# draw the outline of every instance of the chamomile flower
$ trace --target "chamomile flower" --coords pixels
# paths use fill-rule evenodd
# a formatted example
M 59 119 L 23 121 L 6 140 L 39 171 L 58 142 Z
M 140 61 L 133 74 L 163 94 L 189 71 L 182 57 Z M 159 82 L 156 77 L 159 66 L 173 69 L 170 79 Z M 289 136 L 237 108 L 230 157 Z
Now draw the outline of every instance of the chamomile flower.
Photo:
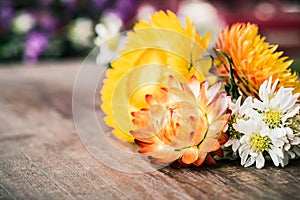
M 236 124 L 238 120 L 248 120 L 249 118 L 246 111 L 252 108 L 252 98 L 251 96 L 247 97 L 243 103 L 241 103 L 242 101 L 242 96 L 240 96 L 235 103 L 231 103 L 229 107 L 230 110 L 232 111 L 230 120 L 229 121 L 228 126 L 229 140 L 223 145 L 226 147 L 232 146 L 233 153 L 234 151 L 235 153 L 240 145 L 240 138 L 242 137 L 242 133 L 241 133 L 233 128 L 234 124 Z
M 243 135 L 240 140 L 241 145 L 238 149 L 239 154 L 241 158 L 241 165 L 247 167 L 252 165 L 255 163 L 257 168 L 259 169 L 263 167 L 265 163 L 265 155 L 268 154 L 271 158 L 275 166 L 279 166 L 279 163 L 281 163 L 283 158 L 283 154 L 282 147 L 283 145 L 280 147 L 277 146 L 272 138 L 268 136 L 265 128 L 264 130 L 264 125 L 263 121 L 252 118 L 248 120 L 241 120 L 237 122 L 234 126 L 235 130 L 240 131 Z
M 242 105 L 241 102 L 240 97 L 237 102 L 231 106 L 232 114 L 230 134 L 233 152 L 237 150 L 241 159 L 241 164 L 247 167 L 255 163 L 257 168 L 262 168 L 265 162 L 265 158 L 269 155 L 276 166 L 283 166 L 287 165 L 289 160 L 300 156 L 300 137 L 299 132 L 300 128 L 299 124 L 300 120 L 299 113 L 300 106 L 296 103 L 300 94 L 298 93 L 293 94 L 293 88 L 277 87 L 279 81 L 277 78 L 272 85 L 272 76 L 260 86 L 259 93 L 259 99 L 251 99 L 248 97 Z M 230 140 L 226 144 L 230 147 Z M 233 138 L 238 134 L 239 132 L 238 137 Z
M 284 159 L 282 163 L 280 164 L 283 166 L 287 165 L 290 159 L 300 158 L 300 115 L 298 112 L 296 115 L 292 117 L 287 119 L 286 123 L 285 123 L 288 128 L 289 131 L 287 132 L 284 147 Z
M 281 146 L 284 145 L 284 150 L 288 152 L 292 144 L 297 146 L 300 142 L 300 138 L 298 136 L 299 132 L 299 128 L 297 122 L 297 116 L 299 113 L 300 106 L 296 103 L 300 93 L 293 94 L 293 88 L 286 88 L 282 87 L 277 91 L 275 90 L 279 81 L 277 78 L 272 86 L 272 77 L 270 77 L 269 80 L 264 82 L 261 86 L 259 90 L 259 96 L 261 100 L 254 99 L 253 107 L 260 113 L 260 117 L 263 122 L 264 129 L 266 129 L 269 136 L 275 141 L 277 146 Z

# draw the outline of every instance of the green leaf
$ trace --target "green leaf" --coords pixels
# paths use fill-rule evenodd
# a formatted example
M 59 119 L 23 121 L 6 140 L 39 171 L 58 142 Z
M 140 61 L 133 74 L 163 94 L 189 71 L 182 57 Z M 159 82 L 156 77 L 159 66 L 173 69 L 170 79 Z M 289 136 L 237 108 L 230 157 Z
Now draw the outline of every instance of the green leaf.
M 230 88 L 229 91 L 231 92 L 229 92 L 233 99 L 233 100 L 237 100 L 240 95 L 238 89 L 238 87 L 235 82 L 234 78 L 232 65 L 233 61 L 232 60 L 226 53 L 219 49 L 216 49 L 216 51 L 225 57 L 229 65 L 230 84 Z

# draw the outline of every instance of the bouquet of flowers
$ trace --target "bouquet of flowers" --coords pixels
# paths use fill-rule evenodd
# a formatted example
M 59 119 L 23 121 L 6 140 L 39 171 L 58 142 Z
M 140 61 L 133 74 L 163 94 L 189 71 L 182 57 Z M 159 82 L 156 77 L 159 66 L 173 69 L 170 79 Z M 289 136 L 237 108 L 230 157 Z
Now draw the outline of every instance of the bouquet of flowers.
M 145 155 L 154 165 L 169 164 L 175 166 L 187 166 L 192 165 L 199 166 L 204 163 L 213 164 L 219 159 L 240 159 L 243 166 L 248 167 L 255 163 L 257 168 L 262 168 L 267 160 L 272 160 L 275 166 L 286 166 L 290 160 L 300 157 L 300 121 L 299 108 L 300 86 L 297 74 L 291 71 L 290 66 L 293 61 L 283 56 L 283 52 L 277 51 L 277 45 L 271 45 L 265 41 L 265 37 L 259 35 L 257 25 L 249 23 L 239 23 L 226 27 L 221 33 L 213 50 L 209 55 L 209 48 L 210 34 L 199 35 L 188 17 L 184 25 L 180 23 L 175 14 L 169 11 L 160 11 L 151 16 L 150 22 L 140 21 L 135 25 L 133 31 L 128 32 L 126 45 L 117 58 L 111 61 L 101 91 L 102 109 L 106 115 L 105 120 L 106 124 L 114 129 L 112 133 L 120 139 L 136 144 L 139 148 L 139 153 Z

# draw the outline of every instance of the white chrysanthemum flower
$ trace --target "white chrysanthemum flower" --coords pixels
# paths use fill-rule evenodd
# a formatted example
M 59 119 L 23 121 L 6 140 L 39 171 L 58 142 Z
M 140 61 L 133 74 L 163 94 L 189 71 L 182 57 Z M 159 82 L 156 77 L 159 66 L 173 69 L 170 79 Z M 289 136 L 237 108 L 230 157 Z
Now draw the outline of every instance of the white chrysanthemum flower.
M 261 119 L 264 123 L 264 129 L 266 129 L 267 135 L 275 142 L 276 146 L 283 146 L 284 151 L 288 152 L 291 158 L 295 158 L 293 151 L 289 149 L 294 145 L 300 145 L 299 126 L 299 117 L 299 113 L 300 105 L 296 104 L 298 98 L 300 93 L 293 94 L 293 88 L 287 88 L 281 87 L 277 92 L 275 90 L 279 81 L 280 80 L 276 79 L 272 86 L 272 77 L 270 77 L 269 81 L 265 81 L 261 86 L 259 90 L 259 95 L 261 100 L 254 99 L 253 107 L 260 114 L 256 116 Z M 288 160 L 281 165 L 283 166 L 287 164 Z
M 289 161 L 289 159 L 293 159 L 298 158 L 300 157 L 300 115 L 299 113 L 294 116 L 288 119 L 287 119 L 286 123 L 285 123 L 288 128 L 290 128 L 288 132 L 287 133 L 284 148 L 284 159 L 282 163 L 280 164 L 283 166 L 287 165 Z
M 293 88 L 286 88 L 282 87 L 276 90 L 279 80 L 277 79 L 272 85 L 272 76 L 270 79 L 265 81 L 260 87 L 259 92 L 259 96 L 261 100 L 249 98 L 249 96 L 241 106 L 241 97 L 235 104 L 231 104 L 232 116 L 229 126 L 230 139 L 224 146 L 228 146 L 232 145 L 232 151 L 238 151 L 241 160 L 241 164 L 247 167 L 255 163 L 257 168 L 263 168 L 265 161 L 265 156 L 269 155 L 276 166 L 284 166 L 288 164 L 289 159 L 300 157 L 300 115 L 299 113 L 300 105 L 296 103 L 300 93 L 293 94 Z
M 252 164 L 256 163 L 256 168 L 261 168 L 264 166 L 265 162 L 264 154 L 269 154 L 275 166 L 279 166 L 279 163 L 281 163 L 283 158 L 283 154 L 282 147 L 278 147 L 273 139 L 267 135 L 266 129 L 264 129 L 264 125 L 263 121 L 252 118 L 248 120 L 240 120 L 234 125 L 234 129 L 244 134 L 240 139 L 241 146 L 237 149 L 241 158 L 241 165 L 247 167 L 252 165 Z
M 233 125 L 239 120 L 248 120 L 249 118 L 247 115 L 248 110 L 251 109 L 252 109 L 252 97 L 247 97 L 243 103 L 242 105 L 241 102 L 242 98 L 241 96 L 237 99 L 236 103 L 231 103 L 229 107 L 230 110 L 232 111 L 231 116 L 229 123 L 228 132 L 230 133 L 229 140 L 223 145 L 226 147 L 232 146 L 233 153 L 234 152 L 236 152 L 240 145 L 240 138 L 242 137 L 242 133 L 234 129 Z
M 259 90 L 259 95 L 262 101 L 258 100 L 259 99 L 254 99 L 253 107 L 260 113 L 263 120 L 266 126 L 270 130 L 272 135 L 275 134 L 282 134 L 286 135 L 290 130 L 290 128 L 286 128 L 286 123 L 288 119 L 294 116 L 299 113 L 300 106 L 296 104 L 298 98 L 300 93 L 292 94 L 293 88 L 286 88 L 282 87 L 275 93 L 275 89 L 279 81 L 277 78 L 275 82 L 272 86 L 272 77 L 270 77 L 269 81 L 265 81 L 261 86 Z

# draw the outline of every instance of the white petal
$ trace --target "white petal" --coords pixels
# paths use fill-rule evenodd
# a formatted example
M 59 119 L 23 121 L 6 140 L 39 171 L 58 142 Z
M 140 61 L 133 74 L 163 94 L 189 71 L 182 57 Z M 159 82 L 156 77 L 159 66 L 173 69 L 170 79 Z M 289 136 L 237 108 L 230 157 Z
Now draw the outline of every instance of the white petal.
M 259 132 L 261 127 L 261 123 L 260 121 L 252 120 L 237 120 L 237 123 L 235 124 L 233 124 L 234 129 L 242 133 L 249 135 L 253 134 L 251 133 Z
M 300 138 L 299 137 L 295 137 L 291 142 L 291 145 L 296 145 L 300 144 Z
M 235 153 L 240 145 L 240 143 L 238 139 L 235 139 L 233 142 L 232 147 L 232 149 Z
M 271 147 L 274 152 L 276 152 L 277 155 L 281 158 L 285 157 L 284 156 L 282 149 L 275 146 L 273 146 Z
M 249 157 L 245 163 L 244 167 L 248 167 L 252 165 L 253 163 L 254 165 L 255 159 L 254 157 L 250 157 L 250 159 Z
M 270 155 L 273 162 L 275 166 L 279 166 L 279 162 L 278 157 L 275 151 L 271 149 L 270 151 L 269 149 L 269 155 Z
M 253 157 L 257 157 L 258 155 L 258 153 L 254 151 L 250 151 L 250 155 Z
M 270 100 L 269 107 L 272 108 L 278 109 L 280 106 L 281 101 L 285 99 L 286 97 L 283 96 L 282 91 L 280 94 L 280 90 L 279 90 L 274 97 Z
M 272 93 L 274 93 L 277 86 L 279 82 L 279 81 L 278 77 L 274 82 L 271 89 Z
M 291 159 L 295 159 L 296 155 L 294 152 L 290 151 L 288 152 L 291 158 Z
M 295 108 L 283 116 L 282 121 L 284 122 L 289 118 L 294 116 L 298 113 L 299 113 L 300 106 L 296 106 Z
M 248 149 L 244 149 L 246 150 L 242 152 L 241 159 L 241 165 L 244 165 L 249 154 L 250 150 L 250 148 L 246 148 Z
M 268 82 L 266 79 L 261 85 L 259 89 L 259 95 L 261 99 L 264 99 L 266 91 L 266 88 L 268 84 Z
M 257 158 L 256 159 L 256 168 L 260 169 L 264 166 L 265 162 L 265 160 L 262 154 L 259 154 Z
M 249 142 L 249 137 L 247 135 L 243 135 L 240 139 L 240 143 L 245 145 L 242 146 L 247 146 Z
M 251 108 L 252 108 L 252 102 L 253 100 L 251 96 L 248 96 L 243 103 L 242 107 L 241 105 L 240 108 L 240 112 L 239 110 L 240 114 L 244 114 L 245 110 Z
M 267 126 L 263 126 L 262 130 L 260 132 L 260 136 L 262 137 L 269 136 L 269 133 L 270 131 Z
M 226 147 L 228 147 L 232 145 L 234 141 L 234 140 L 231 139 L 227 141 L 224 145 Z
M 293 136 L 292 137 L 293 139 L 294 133 L 293 135 L 293 130 L 291 128 L 287 127 L 285 127 L 286 135 L 289 137 Z
M 265 106 L 266 107 L 264 103 L 264 102 L 259 101 L 258 99 L 254 99 L 253 102 L 253 107 L 258 110 L 265 110 Z
M 284 150 L 287 151 L 290 149 L 291 145 L 289 143 L 284 145 Z
M 295 106 L 295 104 L 297 100 L 297 96 L 294 95 L 290 98 L 289 98 L 285 100 L 289 103 L 287 104 L 283 107 L 280 108 L 283 110 L 289 110 L 294 104 Z
M 284 143 L 282 140 L 278 139 L 276 140 L 271 142 L 277 147 L 283 147 Z

